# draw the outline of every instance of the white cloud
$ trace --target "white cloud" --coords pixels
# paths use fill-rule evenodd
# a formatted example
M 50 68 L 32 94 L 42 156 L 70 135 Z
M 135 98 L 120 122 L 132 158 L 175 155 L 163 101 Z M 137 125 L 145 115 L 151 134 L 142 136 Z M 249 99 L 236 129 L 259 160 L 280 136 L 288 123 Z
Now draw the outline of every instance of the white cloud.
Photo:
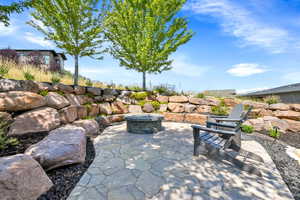
M 201 76 L 207 71 L 207 67 L 200 66 L 195 64 L 191 63 L 187 56 L 183 55 L 175 56 L 174 55 L 174 60 L 172 64 L 172 67 L 171 72 L 173 72 L 179 75 L 190 77 L 197 77 Z
M 28 41 L 32 43 L 38 44 L 39 45 L 43 47 L 54 48 L 55 46 L 49 41 L 44 39 L 43 37 L 39 36 L 36 35 L 30 32 L 25 32 L 25 34 L 24 38 Z
M 285 52 L 287 48 L 291 48 L 290 47 L 291 38 L 288 31 L 282 28 L 277 27 L 270 24 L 267 24 L 257 18 L 255 14 L 250 12 L 245 8 L 239 5 L 235 4 L 231 1 L 225 0 L 194 0 L 184 8 L 190 10 L 197 14 L 200 14 L 212 16 L 218 19 L 223 27 L 224 31 L 240 39 L 241 46 L 255 45 L 260 47 L 266 49 L 272 53 L 280 53 Z
M 242 64 L 238 64 L 231 66 L 233 67 L 226 71 L 228 73 L 234 76 L 240 77 L 244 77 L 252 75 L 257 74 L 263 73 L 267 71 L 268 70 L 264 67 L 254 63 L 240 63 Z
M 12 24 L 11 24 L 8 26 L 4 26 L 4 24 L 2 23 L 0 23 L 0 36 L 5 36 L 10 35 L 15 33 L 18 28 L 18 27 Z

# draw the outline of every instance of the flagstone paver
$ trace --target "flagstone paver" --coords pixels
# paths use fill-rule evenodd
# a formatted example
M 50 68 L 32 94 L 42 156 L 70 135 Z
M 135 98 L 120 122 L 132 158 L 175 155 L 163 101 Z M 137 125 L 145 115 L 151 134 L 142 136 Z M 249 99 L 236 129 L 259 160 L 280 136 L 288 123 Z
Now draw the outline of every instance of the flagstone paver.
M 180 199 L 185 200 L 237 199 L 241 200 L 266 199 L 286 200 L 293 199 L 292 195 L 283 181 L 273 162 L 262 146 L 254 141 L 243 141 L 243 147 L 248 150 L 256 153 L 260 155 L 264 158 L 265 164 L 246 160 L 260 169 L 263 175 L 261 178 L 254 175 L 250 175 L 231 166 L 230 164 L 208 159 L 204 156 L 197 157 L 193 157 L 193 143 L 192 130 L 189 124 L 167 122 L 163 123 L 165 130 L 153 135 L 140 135 L 127 133 L 125 124 L 118 125 L 107 128 L 104 133 L 95 139 L 94 144 L 96 152 L 96 156 L 90 167 L 69 196 L 68 200 L 136 200 L 176 200 Z

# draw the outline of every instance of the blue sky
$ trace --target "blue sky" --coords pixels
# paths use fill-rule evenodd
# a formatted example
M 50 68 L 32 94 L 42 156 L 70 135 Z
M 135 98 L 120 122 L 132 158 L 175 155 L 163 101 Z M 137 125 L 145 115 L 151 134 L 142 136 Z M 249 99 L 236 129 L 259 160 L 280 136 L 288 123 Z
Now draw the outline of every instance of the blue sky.
M 169 84 L 175 85 L 177 90 L 194 91 L 200 91 L 210 89 L 236 89 L 241 92 L 263 89 L 293 83 L 300 82 L 300 0 L 189 0 L 180 14 L 187 17 L 190 28 L 196 33 L 191 41 L 178 49 L 172 56 L 173 60 L 172 69 L 161 74 L 148 76 L 148 85 Z M 52 42 L 44 40 L 42 35 L 27 24 L 26 21 L 30 20 L 30 10 L 21 14 L 12 16 L 10 27 L 5 27 L 0 23 L 0 48 L 11 47 L 11 48 L 52 49 L 59 51 Z M 113 82 L 128 85 L 141 84 L 142 75 L 119 66 L 118 62 L 106 54 L 104 60 L 94 60 L 90 58 L 80 58 L 80 74 L 92 79 L 108 83 Z M 73 71 L 73 58 L 69 56 L 65 66 L 67 70 Z

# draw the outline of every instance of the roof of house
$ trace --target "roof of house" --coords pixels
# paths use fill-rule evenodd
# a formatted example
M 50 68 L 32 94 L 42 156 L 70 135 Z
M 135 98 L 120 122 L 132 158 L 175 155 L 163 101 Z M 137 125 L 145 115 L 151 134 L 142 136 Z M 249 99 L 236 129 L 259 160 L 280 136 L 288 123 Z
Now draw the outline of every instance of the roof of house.
M 296 84 L 287 85 L 274 88 L 263 90 L 261 91 L 253 92 L 242 95 L 240 96 L 261 96 L 277 94 L 285 93 L 296 92 L 300 92 L 300 83 L 296 83 Z
M 67 59 L 64 53 L 58 53 L 54 50 L 50 49 L 46 50 L 48 49 L 15 49 L 15 51 L 41 51 L 54 53 L 52 54 L 56 56 L 60 55 L 64 60 L 68 60 Z

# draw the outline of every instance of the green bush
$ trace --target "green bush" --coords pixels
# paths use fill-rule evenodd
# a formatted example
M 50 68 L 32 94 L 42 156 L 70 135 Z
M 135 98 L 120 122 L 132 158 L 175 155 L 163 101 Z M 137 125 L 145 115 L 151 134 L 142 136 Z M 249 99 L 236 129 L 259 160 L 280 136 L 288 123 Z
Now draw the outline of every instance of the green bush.
M 272 104 L 275 104 L 280 102 L 280 98 L 278 96 L 270 95 L 272 96 L 268 96 L 263 99 L 265 103 L 270 104 L 268 105 Z
M 204 98 L 206 96 L 202 93 L 199 93 L 194 96 L 197 98 Z
M 34 81 L 35 80 L 35 76 L 33 75 L 28 71 L 24 72 L 23 71 L 23 75 L 26 80 L 29 80 Z
M 63 91 L 55 91 L 56 93 L 62 96 L 66 96 L 65 95 Z
M 85 83 L 86 85 L 87 86 L 92 87 L 93 86 L 93 82 L 89 79 L 87 79 Z
M 61 77 L 59 75 L 55 74 L 51 77 L 51 81 L 53 84 L 57 84 L 61 82 Z
M 148 93 L 146 92 L 135 92 L 137 93 L 133 93 L 131 94 L 131 98 L 132 98 L 136 100 L 145 100 L 148 95 Z
M 10 146 L 15 146 L 19 144 L 19 142 L 16 138 L 10 137 L 7 136 L 4 130 L 6 129 L 7 125 L 7 123 L 5 123 L 1 122 L 0 125 L 0 150 L 3 150 Z
M 228 115 L 228 109 L 229 111 L 228 107 L 219 105 L 217 106 L 212 106 L 212 113 L 215 115 Z
M 9 68 L 8 67 L 4 65 L 0 65 L 0 78 L 4 78 L 6 74 L 7 75 L 9 71 Z
M 160 102 L 156 101 L 152 101 L 150 102 L 155 110 L 158 110 L 160 107 Z
M 178 94 L 175 90 L 175 87 L 171 85 L 165 84 L 160 84 L 162 85 L 155 86 L 153 89 L 154 92 L 162 95 L 169 96 L 177 95 Z
M 254 129 L 253 126 L 247 125 L 242 125 L 241 128 L 242 131 L 246 133 L 253 133 Z
M 139 102 L 138 100 L 138 105 L 142 106 L 142 107 L 148 102 L 144 100 L 140 100 Z
M 281 135 L 279 130 L 277 129 L 279 128 L 271 128 L 269 131 L 269 136 L 277 139 L 281 136 L 279 135 Z
M 143 91 L 143 88 L 142 88 L 138 86 L 132 85 L 134 86 L 126 86 L 125 88 L 128 90 L 139 92 Z
M 37 93 L 40 94 L 42 96 L 47 96 L 49 92 L 48 90 L 42 90 Z

